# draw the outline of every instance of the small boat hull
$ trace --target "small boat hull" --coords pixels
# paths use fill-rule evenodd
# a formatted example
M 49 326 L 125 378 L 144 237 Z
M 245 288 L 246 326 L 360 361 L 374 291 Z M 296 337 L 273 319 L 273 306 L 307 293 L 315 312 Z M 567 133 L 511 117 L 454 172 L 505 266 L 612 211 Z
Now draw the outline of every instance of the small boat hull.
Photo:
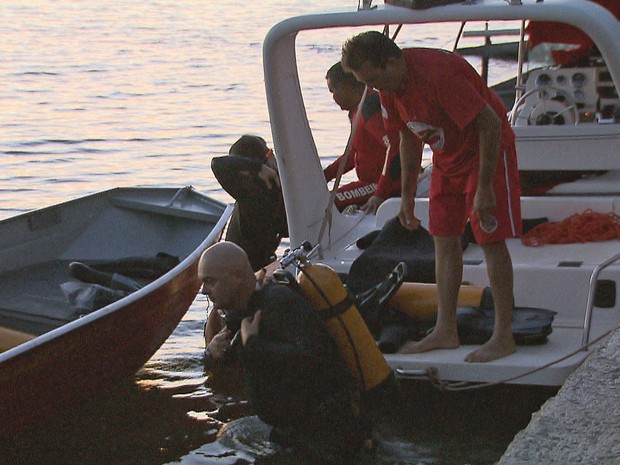
M 179 265 L 137 291 L 105 307 L 76 319 L 5 352 L 0 354 L 0 436 L 15 434 L 78 402 L 94 397 L 133 375 L 159 348 L 173 331 L 194 300 L 200 286 L 197 276 L 197 263 L 203 250 L 219 239 L 230 212 L 224 205 L 213 204 L 221 217 L 210 224 L 205 223 L 205 235 L 181 260 Z M 118 199 L 123 197 L 121 190 L 114 197 Z M 168 223 L 172 218 L 164 218 Z

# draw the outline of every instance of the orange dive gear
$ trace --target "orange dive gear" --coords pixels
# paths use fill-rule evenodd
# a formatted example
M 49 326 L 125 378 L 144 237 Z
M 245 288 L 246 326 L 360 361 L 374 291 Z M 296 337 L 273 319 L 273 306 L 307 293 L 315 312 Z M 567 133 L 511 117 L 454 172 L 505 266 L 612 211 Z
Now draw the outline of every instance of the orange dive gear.
M 312 264 L 308 262 L 301 265 L 297 281 L 303 291 L 311 300 L 315 304 L 355 379 L 362 383 L 366 392 L 380 385 L 390 377 L 392 371 L 378 347 L 373 337 L 360 314 L 353 298 L 344 286 L 336 272 L 329 266 L 322 264 Z

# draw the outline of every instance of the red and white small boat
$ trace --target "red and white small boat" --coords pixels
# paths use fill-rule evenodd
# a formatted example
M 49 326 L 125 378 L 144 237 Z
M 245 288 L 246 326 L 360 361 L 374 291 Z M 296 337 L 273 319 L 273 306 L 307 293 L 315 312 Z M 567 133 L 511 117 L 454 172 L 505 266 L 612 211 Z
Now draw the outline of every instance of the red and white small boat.
M 200 287 L 197 271 L 197 262 L 203 250 L 219 239 L 232 209 L 188 187 L 178 188 L 117 188 L 0 221 L 0 352 L 0 436 L 14 434 L 76 403 L 95 396 L 134 374 L 159 348 L 173 331 L 193 301 Z M 77 282 L 69 273 L 69 263 L 76 261 L 85 263 L 106 262 L 156 256 L 159 252 L 175 257 L 176 266 L 137 290 L 103 307 L 86 312 L 71 305 L 60 285 Z

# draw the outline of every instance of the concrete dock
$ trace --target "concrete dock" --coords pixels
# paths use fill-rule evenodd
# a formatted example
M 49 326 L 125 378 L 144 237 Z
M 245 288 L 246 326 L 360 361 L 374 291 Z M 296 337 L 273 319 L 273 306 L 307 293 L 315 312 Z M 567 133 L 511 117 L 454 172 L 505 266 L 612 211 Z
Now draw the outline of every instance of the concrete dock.
M 547 401 L 533 416 L 528 426 L 516 435 L 497 465 L 616 465 L 620 464 L 620 327 L 607 336 L 602 344 L 568 379 L 555 396 Z

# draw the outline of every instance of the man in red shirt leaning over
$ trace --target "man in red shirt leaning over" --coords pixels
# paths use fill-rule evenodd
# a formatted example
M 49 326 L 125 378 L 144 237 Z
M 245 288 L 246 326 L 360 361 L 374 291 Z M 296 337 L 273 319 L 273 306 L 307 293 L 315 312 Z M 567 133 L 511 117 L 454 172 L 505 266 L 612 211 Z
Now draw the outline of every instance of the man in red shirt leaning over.
M 436 258 L 436 276 L 439 296 L 437 322 L 433 331 L 421 341 L 408 343 L 401 349 L 401 353 L 416 353 L 436 349 L 456 348 L 460 345 L 456 322 L 456 310 L 459 287 L 462 281 L 463 263 L 460 237 L 469 218 L 476 241 L 484 252 L 496 313 L 494 331 L 490 340 L 466 356 L 467 362 L 486 362 L 506 356 L 516 351 L 511 328 L 513 303 L 513 265 L 504 239 L 521 235 L 520 190 L 513 133 L 506 118 L 506 111 L 499 97 L 489 89 L 475 70 L 460 56 L 441 50 L 414 48 L 401 50 L 392 40 L 375 30 L 357 35 L 344 43 L 342 51 L 342 65 L 368 86 L 379 89 L 387 130 L 399 129 L 402 178 L 402 198 L 399 216 L 402 226 L 414 230 L 421 224 L 414 214 L 414 197 L 421 161 L 423 144 L 428 144 L 433 152 L 433 167 L 429 200 L 429 231 L 434 239 Z

